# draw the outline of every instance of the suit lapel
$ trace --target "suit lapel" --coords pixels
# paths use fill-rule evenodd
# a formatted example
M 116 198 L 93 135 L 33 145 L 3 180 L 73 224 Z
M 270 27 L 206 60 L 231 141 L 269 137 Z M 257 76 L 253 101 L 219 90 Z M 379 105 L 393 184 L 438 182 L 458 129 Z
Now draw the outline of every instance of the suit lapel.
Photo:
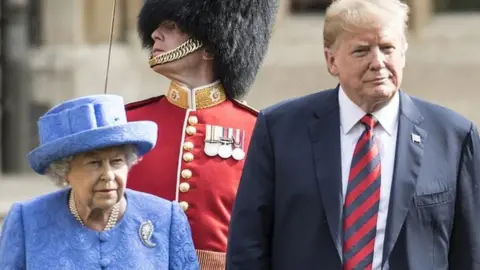
M 396 151 L 394 172 L 391 191 L 385 238 L 384 242 L 383 259 L 382 266 L 385 264 L 396 242 L 412 203 L 418 176 L 421 165 L 425 143 L 427 138 L 427 132 L 419 126 L 424 119 L 409 96 L 400 91 L 400 109 Z
M 341 155 L 340 134 L 340 125 L 338 103 L 338 88 L 335 92 L 331 90 L 324 94 L 329 95 L 323 103 L 315 105 L 317 109 L 315 115 L 317 119 L 311 122 L 309 126 L 309 131 L 315 163 L 316 174 L 319 188 L 327 220 L 331 235 L 340 258 L 342 258 L 342 247 L 340 235 L 341 223 L 342 195 Z

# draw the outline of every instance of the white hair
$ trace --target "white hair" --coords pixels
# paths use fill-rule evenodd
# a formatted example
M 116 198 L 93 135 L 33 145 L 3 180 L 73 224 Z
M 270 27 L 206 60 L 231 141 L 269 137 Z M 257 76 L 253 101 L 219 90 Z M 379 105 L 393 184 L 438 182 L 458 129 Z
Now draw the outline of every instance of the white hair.
M 75 156 L 70 156 L 65 158 L 64 158 L 51 163 L 46 170 L 46 175 L 53 181 L 55 185 L 59 187 L 63 187 L 68 186 L 66 179 L 66 175 L 70 172 L 70 162 Z M 129 169 L 138 162 L 138 156 L 135 148 L 132 144 L 123 146 L 126 153 L 126 162 Z
M 340 35 L 344 32 L 355 32 L 361 29 L 370 29 L 385 26 L 391 26 L 400 27 L 406 42 L 406 34 L 408 26 L 408 22 L 410 9 L 408 5 L 398 0 L 334 0 L 326 11 L 324 27 L 323 31 L 324 47 L 329 48 L 335 47 Z

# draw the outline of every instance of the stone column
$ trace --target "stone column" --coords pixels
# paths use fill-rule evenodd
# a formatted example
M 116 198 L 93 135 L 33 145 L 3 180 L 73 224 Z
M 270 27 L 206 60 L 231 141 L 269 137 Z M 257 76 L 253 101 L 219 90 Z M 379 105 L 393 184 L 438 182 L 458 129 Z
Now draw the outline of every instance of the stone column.
M 45 45 L 70 44 L 95 44 L 108 43 L 110 33 L 112 9 L 114 0 L 72 0 L 68 1 L 62 0 L 43 0 L 43 8 L 44 28 L 45 38 L 44 36 Z M 125 18 L 124 14 L 125 10 L 123 3 L 128 2 L 133 0 L 117 0 L 116 15 L 114 29 L 114 40 L 118 40 L 122 36 L 123 32 Z
M 126 19 L 126 23 L 128 34 L 129 42 L 134 46 L 136 50 L 140 50 L 141 44 L 140 40 L 137 33 L 137 17 L 144 0 L 128 0 L 127 7 Z
M 128 0 L 127 7 L 126 17 L 127 23 L 127 28 L 131 31 L 136 31 L 137 16 L 144 1 L 145 0 Z
M 6 66 L 4 62 L 5 55 L 3 43 L 5 42 L 4 34 L 5 32 L 5 20 L 6 14 L 5 9 L 6 5 L 4 0 L 0 0 L 0 146 L 4 143 L 2 137 L 4 132 L 6 131 L 2 128 L 3 116 L 4 107 L 3 109 L 4 100 L 3 97 L 5 90 L 3 86 L 4 75 Z M 2 166 L 3 168 L 2 161 L 2 157 L 4 153 L 1 146 L 0 149 L 0 176 L 3 171 Z M 1 227 L 2 219 L 1 212 L 0 215 L 0 227 Z M 1 234 L 1 228 L 0 232 Z
M 112 13 L 114 0 L 84 0 L 84 28 L 86 41 L 90 44 L 99 44 L 108 43 L 110 36 Z M 123 37 L 125 29 L 125 3 L 133 0 L 117 0 L 113 39 L 115 41 L 117 41 Z
M 290 15 L 291 5 L 291 0 L 280 0 L 278 13 L 277 16 L 277 23 L 283 21 L 283 19 L 289 16 Z
M 42 16 L 43 20 L 43 34 L 44 32 L 43 43 L 44 46 L 52 45 L 77 44 L 83 43 L 85 39 L 84 22 L 84 0 L 72 0 L 68 1 L 62 0 L 43 0 Z M 104 2 L 103 0 L 98 2 Z
M 428 24 L 432 16 L 434 8 L 434 0 L 407 0 L 406 3 L 410 6 L 411 10 L 410 23 L 410 29 L 414 35 L 420 33 L 427 23 Z
M 79 46 L 85 44 L 84 17 L 84 0 L 42 0 L 41 14 L 42 22 L 42 29 L 41 46 L 31 51 L 29 64 L 32 69 L 32 84 L 36 86 L 32 89 L 33 99 L 38 103 L 53 105 L 75 96 L 74 77 L 75 61 Z
M 9 173 L 23 173 L 30 170 L 25 157 L 31 149 L 30 144 L 32 140 L 30 126 L 31 92 L 30 70 L 28 66 L 28 27 L 27 2 L 18 0 L 7 0 L 4 12 L 6 16 L 3 27 L 5 26 L 3 38 L 5 68 L 5 82 L 2 83 L 5 88 L 2 97 L 5 107 L 3 108 L 4 116 L 2 125 L 5 129 L 0 147 L 5 155 L 3 162 L 3 171 Z

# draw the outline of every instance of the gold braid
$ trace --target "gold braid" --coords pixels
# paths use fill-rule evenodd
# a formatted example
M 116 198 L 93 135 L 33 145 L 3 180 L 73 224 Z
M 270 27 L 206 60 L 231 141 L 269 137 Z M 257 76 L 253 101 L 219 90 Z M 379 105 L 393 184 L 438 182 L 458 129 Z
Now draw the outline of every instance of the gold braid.
M 189 38 L 189 39 L 176 48 L 174 49 L 164 53 L 156 56 L 152 56 L 149 60 L 149 63 L 150 67 L 155 67 L 153 66 L 164 64 L 181 58 L 197 50 L 203 46 L 203 42 L 193 39 L 194 38 Z

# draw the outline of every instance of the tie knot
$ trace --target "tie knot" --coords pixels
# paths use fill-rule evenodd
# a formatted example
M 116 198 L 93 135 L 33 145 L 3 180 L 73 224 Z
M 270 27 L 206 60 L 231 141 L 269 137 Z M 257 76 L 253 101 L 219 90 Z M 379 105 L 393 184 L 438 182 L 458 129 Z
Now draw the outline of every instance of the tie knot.
M 365 125 L 366 129 L 370 130 L 374 128 L 378 123 L 377 119 L 376 119 L 370 114 L 366 114 L 365 117 L 364 115 L 360 121 L 360 122 Z

